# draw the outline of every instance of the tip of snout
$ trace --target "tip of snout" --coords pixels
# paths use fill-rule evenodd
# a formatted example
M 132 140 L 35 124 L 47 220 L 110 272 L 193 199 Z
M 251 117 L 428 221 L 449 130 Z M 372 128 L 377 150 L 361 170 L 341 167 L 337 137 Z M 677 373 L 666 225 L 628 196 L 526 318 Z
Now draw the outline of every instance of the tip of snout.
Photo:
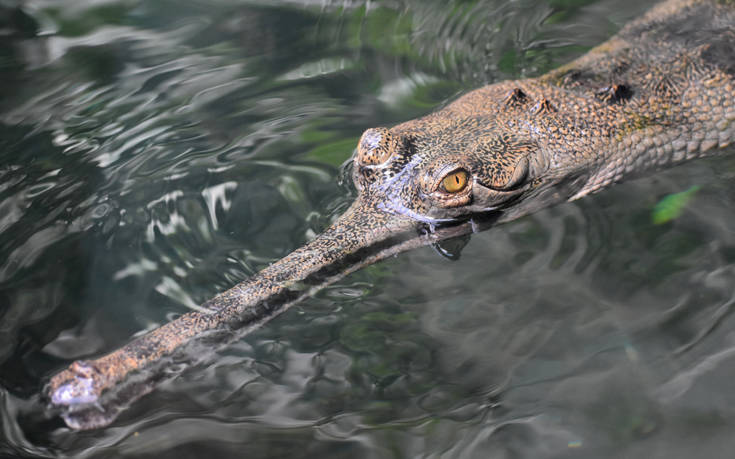
M 116 414 L 104 409 L 100 401 L 101 391 L 98 386 L 99 381 L 95 378 L 96 370 L 88 362 L 76 361 L 68 368 L 52 378 L 44 389 L 44 396 L 48 402 L 47 411 L 60 415 L 68 427 L 77 430 L 83 430 L 101 427 L 110 423 Z
M 91 404 L 96 403 L 99 397 L 94 388 L 94 381 L 90 378 L 78 377 L 53 389 L 49 394 L 49 398 L 52 405 L 63 406 L 71 406 L 83 404 Z
M 85 430 L 103 427 L 109 424 L 115 417 L 115 413 L 108 412 L 102 406 L 92 378 L 79 376 L 57 385 L 48 385 L 45 390 L 49 402 L 47 410 L 60 416 L 68 427 L 75 430 Z
M 100 394 L 93 378 L 77 375 L 70 378 L 65 378 L 62 382 L 54 384 L 53 379 L 45 389 L 45 394 L 48 400 L 47 411 L 61 417 L 68 427 L 75 430 L 87 430 L 103 428 L 111 424 L 126 406 L 128 401 L 136 399 L 150 391 L 150 387 L 137 381 L 122 386 L 118 392 L 123 391 L 122 401 L 118 400 L 115 392 L 105 392 L 104 397 Z
M 63 407 L 73 407 L 79 405 L 93 404 L 97 402 L 100 395 L 100 391 L 97 386 L 98 384 L 95 377 L 97 372 L 92 365 L 84 361 L 76 361 L 71 364 L 69 368 L 54 376 L 46 387 L 45 391 L 52 405 Z

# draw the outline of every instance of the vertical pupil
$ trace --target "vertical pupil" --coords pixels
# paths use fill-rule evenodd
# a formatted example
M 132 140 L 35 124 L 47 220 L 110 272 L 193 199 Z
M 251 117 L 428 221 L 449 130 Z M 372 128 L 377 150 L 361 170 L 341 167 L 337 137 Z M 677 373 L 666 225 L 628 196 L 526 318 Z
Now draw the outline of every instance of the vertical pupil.
M 446 192 L 454 193 L 460 191 L 464 188 L 467 183 L 467 174 L 464 172 L 458 171 L 460 172 L 455 172 L 448 175 L 444 178 L 443 183 L 444 188 Z

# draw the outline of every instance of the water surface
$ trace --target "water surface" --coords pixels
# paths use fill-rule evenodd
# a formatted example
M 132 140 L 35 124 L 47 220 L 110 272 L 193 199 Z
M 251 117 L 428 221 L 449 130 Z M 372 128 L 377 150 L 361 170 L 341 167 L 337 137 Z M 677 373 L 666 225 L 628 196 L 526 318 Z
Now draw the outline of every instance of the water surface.
M 735 159 L 726 156 L 692 163 L 474 235 L 456 262 L 427 247 L 375 265 L 348 277 L 220 353 L 213 363 L 191 370 L 142 399 L 107 429 L 76 433 L 42 412 L 38 393 L 49 376 L 76 359 L 100 355 L 185 312 L 293 250 L 321 230 L 348 205 L 354 193 L 341 168 L 364 128 L 393 124 L 430 112 L 470 89 L 502 79 L 536 76 L 585 52 L 649 7 L 652 2 L 563 0 L 485 1 L 107 1 L 33 0 L 0 5 L 0 457 L 343 457 L 366 458 L 401 457 L 725 457 L 733 451 L 735 326 L 731 312 L 735 296 Z M 678 218 L 654 224 L 655 207 L 665 196 L 698 187 Z

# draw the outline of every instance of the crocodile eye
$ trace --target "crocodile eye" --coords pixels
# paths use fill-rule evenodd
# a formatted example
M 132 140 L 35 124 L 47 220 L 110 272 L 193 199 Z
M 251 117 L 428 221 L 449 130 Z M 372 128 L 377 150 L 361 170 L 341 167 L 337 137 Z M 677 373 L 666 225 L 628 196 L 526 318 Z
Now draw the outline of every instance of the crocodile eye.
M 442 181 L 442 185 L 443 191 L 450 193 L 457 193 L 465 189 L 468 183 L 468 176 L 467 172 L 462 170 L 458 170 L 447 175 Z

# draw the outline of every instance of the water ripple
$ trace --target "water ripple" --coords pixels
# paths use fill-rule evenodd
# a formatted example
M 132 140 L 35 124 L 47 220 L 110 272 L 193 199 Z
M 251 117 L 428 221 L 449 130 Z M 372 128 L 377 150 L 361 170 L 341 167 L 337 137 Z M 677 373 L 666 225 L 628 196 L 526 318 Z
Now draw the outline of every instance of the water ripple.
M 349 167 L 343 167 L 364 127 L 393 124 L 423 114 L 481 82 L 538 75 L 598 43 L 648 6 L 639 2 L 335 1 L 91 2 L 32 0 L 17 11 L 30 25 L 8 38 L 7 96 L 0 103 L 0 454 L 39 457 L 102 457 L 126 455 L 296 457 L 456 457 L 641 456 L 640 451 L 681 454 L 696 445 L 705 456 L 728 444 L 733 420 L 728 404 L 731 346 L 734 246 L 731 160 L 704 160 L 473 236 L 455 264 L 425 249 L 374 265 L 325 290 L 216 356 L 213 362 L 186 373 L 140 401 L 113 426 L 99 431 L 74 433 L 43 413 L 37 393 L 47 376 L 75 359 L 100 354 L 190 309 L 281 257 L 320 231 L 350 203 Z M 661 197 L 693 185 L 703 186 L 695 205 L 668 225 L 651 225 L 649 213 Z

